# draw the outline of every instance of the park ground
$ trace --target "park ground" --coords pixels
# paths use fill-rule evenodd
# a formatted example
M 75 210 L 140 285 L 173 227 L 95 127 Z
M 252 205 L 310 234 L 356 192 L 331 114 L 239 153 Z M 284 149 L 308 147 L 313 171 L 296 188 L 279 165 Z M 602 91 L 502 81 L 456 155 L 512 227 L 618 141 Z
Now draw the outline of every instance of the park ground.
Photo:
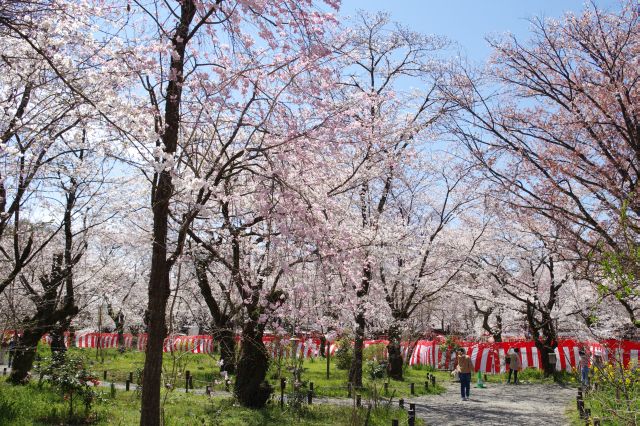
M 418 425 L 503 425 L 507 424 L 530 425 L 546 424 L 557 425 L 583 424 L 574 409 L 577 386 L 572 376 L 567 375 L 565 384 L 560 385 L 542 377 L 538 371 L 531 370 L 524 373 L 518 386 L 505 384 L 503 375 L 488 375 L 484 388 L 478 388 L 475 377 L 470 401 L 460 401 L 458 383 L 452 383 L 448 373 L 419 367 L 407 368 L 404 381 L 390 381 L 385 392 L 384 380 L 367 378 L 364 389 L 355 391 L 348 397 L 347 372 L 330 365 L 330 378 L 326 379 L 326 363 L 324 359 L 305 360 L 302 378 L 308 390 L 310 381 L 314 383 L 314 404 L 306 405 L 306 394 L 297 405 L 289 385 L 283 392 L 288 403 L 281 410 L 279 387 L 274 394 L 274 399 L 264 410 L 250 410 L 238 406 L 219 378 L 219 369 L 216 357 L 200 354 L 165 354 L 165 375 L 175 386 L 163 391 L 165 425 L 365 425 L 391 425 L 394 418 L 407 425 L 407 409 L 411 403 L 415 404 Z M 144 361 L 143 354 L 138 352 L 117 353 L 114 349 L 99 354 L 89 350 L 72 350 L 86 359 L 90 371 L 100 379 L 99 397 L 87 418 L 81 403 L 75 404 L 76 417 L 97 425 L 136 425 L 139 420 L 139 394 L 136 383 Z M 0 377 L 0 425 L 31 425 L 68 424 L 68 403 L 45 383 L 39 386 L 36 371 L 29 386 L 11 386 Z M 273 363 L 268 377 L 272 383 L 277 383 L 278 365 Z M 186 391 L 185 373 L 188 369 L 193 377 L 193 389 Z M 280 375 L 290 379 L 290 368 L 281 364 Z M 436 386 L 424 384 L 430 374 L 436 377 Z M 129 391 L 125 391 L 125 383 L 130 375 L 134 377 Z M 214 383 L 211 396 L 205 395 L 205 386 Z M 355 407 L 356 393 L 362 397 L 362 407 Z M 49 349 L 41 347 L 40 354 L 45 360 Z M 404 399 L 404 410 L 399 407 L 400 399 Z M 411 382 L 415 391 L 411 395 Z

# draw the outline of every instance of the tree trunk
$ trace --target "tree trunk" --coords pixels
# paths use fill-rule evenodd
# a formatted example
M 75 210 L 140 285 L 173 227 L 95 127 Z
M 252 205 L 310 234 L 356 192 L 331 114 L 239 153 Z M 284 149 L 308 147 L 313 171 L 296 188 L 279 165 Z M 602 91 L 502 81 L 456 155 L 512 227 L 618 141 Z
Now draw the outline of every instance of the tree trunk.
M 354 343 L 354 350 L 353 357 L 349 372 L 349 381 L 356 388 L 362 387 L 363 352 L 364 347 L 365 321 L 364 313 L 360 312 L 356 317 L 356 329 Z
M 263 408 L 271 395 L 273 389 L 265 380 L 269 365 L 269 358 L 267 350 L 262 341 L 262 331 L 257 328 L 254 320 L 248 320 L 243 330 L 240 356 L 238 362 L 236 380 L 234 388 L 234 392 L 241 405 L 251 408 Z
M 30 327 L 25 329 L 23 334 L 16 343 L 13 354 L 12 369 L 9 380 L 12 384 L 23 384 L 28 382 L 28 376 L 33 364 L 35 357 L 38 343 L 44 334 L 39 327 Z
M 388 355 L 387 375 L 391 378 L 397 380 L 403 380 L 403 362 L 401 348 L 401 334 L 398 325 L 394 322 L 388 331 L 388 335 L 389 343 L 387 347 Z
M 215 335 L 219 341 L 220 347 L 221 358 L 223 362 L 221 369 L 229 374 L 236 374 L 236 346 L 235 337 L 231 326 L 216 330 Z
M 152 253 L 148 294 L 148 309 L 149 318 L 148 337 L 143 375 L 143 383 L 140 426 L 160 426 L 160 394 L 163 348 L 163 342 L 167 331 L 165 313 L 170 290 L 169 275 L 172 263 L 167 258 L 167 235 L 169 215 L 169 205 L 173 190 L 171 170 L 164 169 L 154 176 L 154 185 L 152 189 L 153 235 Z M 176 153 L 180 126 L 180 111 L 184 73 L 185 49 L 189 38 L 190 26 L 196 12 L 196 6 L 193 0 L 185 0 L 180 3 L 179 21 L 171 38 L 173 53 L 170 60 L 169 73 L 173 78 L 168 81 L 165 98 L 164 128 L 157 131 L 162 140 L 161 146 L 169 157 Z M 174 254 L 178 255 L 179 247 Z
M 70 320 L 64 322 L 64 324 L 54 327 L 49 334 L 51 338 L 51 351 L 57 353 L 64 353 L 67 349 L 65 343 L 65 331 L 69 330 L 70 324 Z
M 327 346 L 327 341 L 324 335 L 323 335 L 321 336 L 320 337 L 320 343 L 319 352 L 321 357 L 326 358 L 325 350 L 328 350 Z

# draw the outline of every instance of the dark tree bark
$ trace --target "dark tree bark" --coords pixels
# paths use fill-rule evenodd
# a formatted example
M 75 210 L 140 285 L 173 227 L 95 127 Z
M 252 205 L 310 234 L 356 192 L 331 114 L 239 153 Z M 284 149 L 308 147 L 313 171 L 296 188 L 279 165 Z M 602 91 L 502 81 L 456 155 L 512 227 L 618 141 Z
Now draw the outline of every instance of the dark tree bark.
M 33 365 L 38 343 L 43 336 L 55 328 L 58 323 L 67 321 L 78 313 L 78 309 L 72 301 L 59 307 L 58 290 L 68 272 L 63 266 L 62 255 L 54 255 L 51 274 L 39 278 L 44 290 L 43 294 L 39 295 L 23 277 L 23 285 L 28 288 L 36 304 L 36 311 L 33 316 L 25 321 L 24 332 L 17 342 L 14 354 L 12 371 L 8 381 L 14 384 L 21 384 L 28 381 L 28 375 Z M 79 258 L 77 257 L 75 264 Z
M 225 371 L 230 374 L 235 374 L 236 354 L 236 344 L 233 329 L 233 318 L 235 315 L 235 310 L 230 307 L 231 301 L 227 300 L 225 306 L 221 307 L 217 300 L 214 298 L 207 274 L 207 269 L 212 259 L 210 257 L 206 259 L 196 258 L 194 261 L 198 285 L 201 293 L 213 318 L 213 338 L 219 342 L 222 362 L 221 370 Z M 232 309 L 230 314 L 227 309 Z M 223 292 L 226 289 L 222 288 Z
M 242 336 L 241 351 L 237 366 L 237 372 L 236 381 L 234 387 L 234 392 L 241 405 L 251 408 L 261 408 L 265 406 L 273 390 L 272 388 L 265 380 L 269 365 L 269 358 L 267 350 L 262 341 L 263 333 L 263 329 L 252 319 L 248 319 L 242 331 Z
M 478 304 L 476 300 L 473 301 L 476 311 L 482 315 L 483 319 L 482 327 L 486 331 L 492 336 L 495 342 L 502 342 L 502 333 L 503 327 L 502 318 L 500 314 L 496 314 L 496 327 L 491 326 L 490 322 L 490 317 L 493 313 L 494 309 L 493 306 L 483 310 Z
M 173 192 L 173 185 L 171 171 L 165 169 L 155 175 L 152 190 L 153 230 L 153 240 L 148 293 L 148 312 L 149 316 L 147 348 L 143 374 L 143 383 L 140 426 L 160 426 L 160 397 L 162 362 L 162 348 L 167 329 L 165 316 L 167 303 L 170 293 L 169 273 L 173 263 L 167 256 L 167 238 L 170 200 Z M 162 146 L 166 154 L 173 155 L 177 149 L 180 126 L 180 109 L 184 79 L 185 48 L 191 34 L 189 29 L 196 12 L 196 7 L 193 0 L 185 0 L 180 5 L 179 20 L 171 40 L 174 53 L 171 57 L 169 74 L 175 76 L 167 84 L 164 123 L 160 122 L 157 130 L 161 136 Z
M 356 326 L 354 344 L 354 354 L 349 372 L 349 382 L 356 387 L 362 387 L 363 353 L 366 328 L 366 322 L 364 308 L 360 302 L 355 318 Z M 363 269 L 363 277 L 360 289 L 355 293 L 361 303 L 368 292 L 372 277 L 371 263 L 367 263 Z
M 401 332 L 399 326 L 395 323 L 389 328 L 388 333 L 389 344 L 387 348 L 388 356 L 387 375 L 391 378 L 397 380 L 403 380 L 403 361 L 401 349 Z

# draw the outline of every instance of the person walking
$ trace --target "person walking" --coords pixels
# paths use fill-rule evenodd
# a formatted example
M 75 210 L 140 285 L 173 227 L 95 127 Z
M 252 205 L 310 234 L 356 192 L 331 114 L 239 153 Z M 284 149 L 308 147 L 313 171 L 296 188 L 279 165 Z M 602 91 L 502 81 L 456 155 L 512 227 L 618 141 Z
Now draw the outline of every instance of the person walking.
M 509 356 L 509 361 L 508 365 L 509 367 L 507 384 L 511 384 L 511 379 L 512 373 L 514 379 L 513 383 L 518 385 L 518 372 L 521 368 L 521 363 L 519 351 L 519 348 L 513 348 L 513 349 Z
M 456 352 L 455 369 L 459 374 L 460 385 L 461 393 L 461 397 L 464 402 L 469 400 L 470 391 L 471 375 L 474 371 L 474 367 L 470 357 L 465 354 L 465 348 L 459 348 Z

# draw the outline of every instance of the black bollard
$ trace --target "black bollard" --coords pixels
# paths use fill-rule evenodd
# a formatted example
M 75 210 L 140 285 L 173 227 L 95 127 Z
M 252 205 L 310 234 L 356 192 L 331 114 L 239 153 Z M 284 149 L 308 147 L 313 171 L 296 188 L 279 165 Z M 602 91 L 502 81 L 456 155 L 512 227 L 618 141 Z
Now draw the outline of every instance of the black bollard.
M 402 399 L 399 399 L 399 406 L 400 408 L 404 408 L 404 399 L 400 398 Z
M 399 426 L 399 420 L 397 419 L 392 419 L 392 426 Z
M 308 390 L 307 393 L 307 402 L 310 406 L 312 404 L 313 392 L 312 390 Z
M 411 395 L 415 395 L 415 385 L 414 383 L 410 383 L 410 391 Z
M 312 393 L 314 390 L 314 384 L 315 383 L 311 382 L 309 384 L 309 389 Z
M 280 388 L 281 392 L 280 401 L 280 406 L 282 410 L 284 407 L 284 392 L 286 385 L 286 380 L 285 378 L 281 378 L 280 381 Z
M 7 368 L 5 366 L 3 369 L 3 376 L 6 376 L 7 372 Z
M 125 383 L 125 391 L 129 391 L 130 389 L 130 381 L 127 379 Z
M 193 381 L 193 376 L 189 376 L 189 379 L 188 384 L 191 390 L 195 389 L 194 388 Z
M 416 404 L 414 403 L 409 403 L 409 409 L 410 411 L 414 411 L 415 413 Z
M 211 396 L 212 391 L 212 387 L 209 385 L 207 385 L 205 390 L 205 394 L 208 396 Z
M 186 371 L 185 380 L 185 391 L 187 394 L 189 390 L 190 372 L 189 370 L 188 370 Z
M 105 380 L 106 382 L 107 378 L 107 370 L 104 370 L 103 373 L 103 380 Z
M 129 372 L 129 380 L 132 384 L 133 382 L 133 373 L 131 372 Z
M 415 426 L 415 421 L 416 419 L 414 410 L 410 410 L 408 413 L 408 425 L 411 426 Z

